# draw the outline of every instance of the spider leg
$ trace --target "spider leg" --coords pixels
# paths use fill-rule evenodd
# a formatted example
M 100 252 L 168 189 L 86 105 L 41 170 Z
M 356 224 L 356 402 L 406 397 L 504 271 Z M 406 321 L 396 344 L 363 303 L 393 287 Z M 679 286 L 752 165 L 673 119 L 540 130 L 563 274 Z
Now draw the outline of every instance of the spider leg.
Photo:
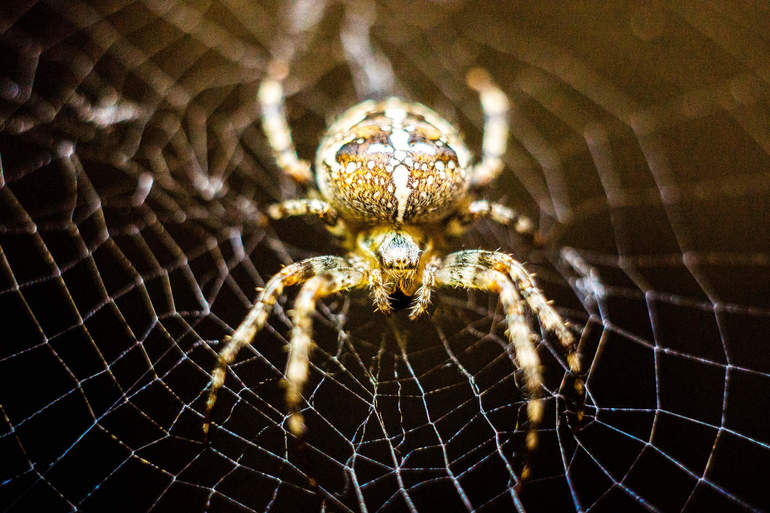
M 312 345 L 312 315 L 315 310 L 317 300 L 325 296 L 341 291 L 364 285 L 366 281 L 365 273 L 361 270 L 357 270 L 346 263 L 309 279 L 302 287 L 296 299 L 294 307 L 293 320 L 294 325 L 289 346 L 289 356 L 286 371 L 286 401 L 290 416 L 288 422 L 288 428 L 295 436 L 301 436 L 306 430 L 303 417 L 299 410 L 303 387 L 308 378 L 309 358 Z
M 262 116 L 262 128 L 266 135 L 276 161 L 282 170 L 298 182 L 303 183 L 311 181 L 313 177 L 309 162 L 298 158 L 292 139 L 291 132 L 288 123 L 284 103 L 284 92 L 281 80 L 288 72 L 287 66 L 279 61 L 273 61 L 269 67 L 268 76 L 261 82 L 258 92 L 258 98 L 261 108 Z
M 524 375 L 526 388 L 533 398 L 527 403 L 527 413 L 530 425 L 526 441 L 529 450 L 535 449 L 538 441 L 536 429 L 542 419 L 543 409 L 541 396 L 542 378 L 540 367 L 540 360 L 533 340 L 534 336 L 527 322 L 523 307 L 523 301 L 511 279 L 505 273 L 485 265 L 480 258 L 484 251 L 477 250 L 455 252 L 447 256 L 444 264 L 435 275 L 437 285 L 478 289 L 499 294 L 500 300 L 504 307 L 507 328 L 506 333 L 514 348 L 517 361 Z
M 209 435 L 210 415 L 217 398 L 217 393 L 224 383 L 227 366 L 232 363 L 240 350 L 244 347 L 250 345 L 255 335 L 264 325 L 277 299 L 286 287 L 302 282 L 320 274 L 327 273 L 334 269 L 349 268 L 350 266 L 343 258 L 332 256 L 322 256 L 312 258 L 286 266 L 269 280 L 245 318 L 240 324 L 219 353 L 216 366 L 213 371 L 206 406 L 202 429 L 205 437 Z
M 325 201 L 317 199 L 301 198 L 303 199 L 292 199 L 269 205 L 267 209 L 268 215 L 273 219 L 279 219 L 292 216 L 317 216 L 329 225 L 334 226 L 339 220 L 339 214 L 330 204 Z
M 392 313 L 393 308 L 390 303 L 389 297 L 391 293 L 395 288 L 392 284 L 386 282 L 384 275 L 380 269 L 370 269 L 370 288 L 372 300 L 375 306 L 375 310 L 379 311 L 386 315 Z
M 508 115 L 509 107 L 509 102 L 506 95 L 492 80 L 486 71 L 479 68 L 474 68 L 467 74 L 467 84 L 479 93 L 484 115 L 484 124 L 482 144 L 482 160 L 474 166 L 472 174 L 472 184 L 475 188 L 487 185 L 499 175 L 504 166 L 502 158 L 506 150 L 509 127 Z
M 434 255 L 426 264 L 422 272 L 421 283 L 415 294 L 415 298 L 409 313 L 409 318 L 413 320 L 417 318 L 426 311 L 430 304 L 432 288 L 436 286 L 435 274 L 439 270 L 441 263 L 441 259 Z
M 498 203 L 492 203 L 485 200 L 476 200 L 459 207 L 454 215 L 453 219 L 460 223 L 460 228 L 463 228 L 480 218 L 486 217 L 500 224 L 513 227 L 516 232 L 522 234 L 533 234 L 535 229 L 534 224 L 529 218 L 510 208 Z
M 538 317 L 544 328 L 555 333 L 563 345 L 570 350 L 567 359 L 571 371 L 576 374 L 580 372 L 579 356 L 573 347 L 574 339 L 559 315 L 553 309 L 536 286 L 532 277 L 521 264 L 506 254 L 482 250 L 468 250 L 449 254 L 435 276 L 436 285 L 481 289 L 498 293 L 506 314 L 507 334 L 515 350 L 517 361 L 523 372 L 527 389 L 533 398 L 527 405 L 527 413 L 530 424 L 526 439 L 527 446 L 530 451 L 536 448 L 538 441 L 537 428 L 542 419 L 543 405 L 540 393 L 543 384 L 539 358 L 534 342 L 536 338 L 528 325 L 523 308 L 525 301 Z M 526 464 L 521 477 L 527 477 L 530 467 Z
M 568 350 L 567 362 L 573 374 L 579 374 L 581 369 L 579 356 L 574 346 L 575 340 L 573 335 L 568 328 L 568 325 L 553 308 L 535 283 L 533 276 L 527 272 L 523 265 L 512 257 L 504 253 L 480 250 L 477 257 L 480 265 L 502 271 L 511 278 L 522 296 L 539 319 L 543 327 L 548 331 L 554 333 L 562 345 Z

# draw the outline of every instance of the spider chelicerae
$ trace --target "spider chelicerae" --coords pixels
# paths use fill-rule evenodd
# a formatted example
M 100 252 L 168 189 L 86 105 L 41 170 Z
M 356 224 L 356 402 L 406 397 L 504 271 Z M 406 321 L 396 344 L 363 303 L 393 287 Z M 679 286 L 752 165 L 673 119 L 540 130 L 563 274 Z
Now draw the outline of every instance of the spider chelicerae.
M 472 69 L 467 76 L 468 85 L 479 93 L 484 116 L 482 158 L 477 164 L 455 127 L 428 107 L 394 97 L 380 101 L 368 100 L 349 108 L 327 130 L 320 143 L 315 162 L 316 189 L 311 190 L 312 198 L 292 199 L 268 206 L 267 213 L 273 219 L 302 215 L 319 216 L 348 252 L 343 256 L 317 256 L 286 266 L 269 280 L 249 312 L 221 350 L 212 375 L 203 430 L 208 435 L 211 413 L 228 366 L 264 325 L 276 301 L 286 286 L 301 284 L 292 315 L 293 321 L 285 379 L 289 431 L 300 437 L 306 428 L 300 408 L 302 389 L 308 377 L 309 358 L 312 347 L 312 315 L 319 298 L 354 288 L 368 288 L 376 309 L 388 314 L 392 310 L 391 297 L 398 292 L 413 299 L 409 315 L 412 320 L 427 310 L 434 287 L 460 287 L 497 293 L 505 311 L 506 330 L 530 396 L 527 406 L 529 426 L 526 442 L 529 451 L 537 447 L 537 429 L 543 414 L 541 369 L 533 332 L 526 317 L 526 306 L 536 315 L 545 331 L 554 333 L 563 346 L 569 350 L 568 365 L 575 375 L 581 370 L 578 356 L 574 349 L 574 337 L 520 262 L 505 253 L 476 249 L 440 254 L 447 238 L 459 235 L 475 220 L 484 216 L 523 233 L 533 233 L 533 223 L 508 207 L 476 198 L 475 192 L 492 182 L 502 170 L 508 132 L 508 99 L 484 70 Z M 259 88 L 258 98 L 262 111 L 262 126 L 280 168 L 300 183 L 310 184 L 313 177 L 310 164 L 298 158 L 286 118 L 281 80 L 286 76 L 286 67 L 274 66 Z

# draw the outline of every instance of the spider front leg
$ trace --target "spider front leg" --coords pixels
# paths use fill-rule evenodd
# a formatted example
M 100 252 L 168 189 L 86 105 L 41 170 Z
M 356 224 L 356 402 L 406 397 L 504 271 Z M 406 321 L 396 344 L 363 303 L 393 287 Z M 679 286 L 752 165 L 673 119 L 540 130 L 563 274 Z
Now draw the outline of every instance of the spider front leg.
M 302 390 L 308 376 L 309 358 L 312 345 L 312 315 L 315 310 L 317 300 L 325 296 L 341 291 L 365 285 L 365 273 L 346 264 L 330 269 L 326 272 L 310 279 L 303 285 L 295 301 L 293 317 L 294 326 L 289 346 L 289 356 L 286 372 L 286 401 L 290 414 L 288 425 L 289 430 L 296 436 L 301 436 L 306 430 L 303 416 L 299 411 L 299 407 L 302 397 Z
M 574 339 L 561 318 L 548 303 L 522 265 L 506 254 L 482 250 L 470 250 L 453 253 L 447 256 L 444 263 L 435 274 L 435 285 L 481 289 L 498 294 L 505 310 L 508 337 L 514 348 L 518 363 L 524 374 L 526 388 L 532 397 L 527 406 L 527 413 L 530 425 L 526 440 L 528 449 L 533 450 L 538 444 L 537 428 L 543 417 L 543 404 L 541 399 L 542 377 L 539 358 L 534 342 L 536 338 L 528 324 L 522 307 L 525 301 L 534 312 L 545 329 L 555 333 L 563 345 L 570 350 L 567 360 L 571 372 L 580 373 L 580 360 L 573 347 Z M 528 464 L 521 475 L 525 478 L 529 472 Z
M 276 161 L 282 170 L 298 182 L 303 183 L 311 181 L 313 177 L 309 162 L 299 159 L 294 146 L 286 115 L 284 100 L 284 91 L 281 81 L 288 73 L 288 66 L 280 61 L 273 61 L 268 67 L 268 78 L 263 79 L 258 91 L 258 98 L 261 108 L 263 130 L 266 135 Z
M 488 251 L 478 251 L 477 260 L 481 266 L 494 269 L 503 272 L 510 277 L 529 306 L 537 316 L 544 329 L 555 334 L 564 348 L 568 350 L 567 362 L 573 374 L 579 374 L 581 370 L 579 355 L 574 346 L 575 340 L 566 323 L 553 308 L 535 283 L 532 275 L 528 273 L 522 264 L 509 255 L 503 253 Z
M 217 363 L 213 371 L 206 406 L 202 430 L 207 439 L 210 426 L 210 415 L 217 398 L 217 393 L 224 383 L 227 366 L 232 363 L 240 350 L 244 347 L 250 345 L 255 335 L 264 325 L 275 303 L 285 287 L 306 281 L 315 276 L 331 274 L 359 273 L 344 258 L 331 256 L 321 256 L 312 258 L 287 266 L 269 280 L 245 318 L 234 332 L 218 355 Z
M 436 285 L 479 289 L 499 294 L 500 300 L 505 310 L 507 328 L 506 333 L 513 346 L 518 364 L 524 375 L 526 388 L 532 397 L 527 405 L 527 413 L 530 423 L 526 441 L 528 449 L 533 450 L 537 445 L 537 427 L 542 419 L 543 407 L 541 396 L 542 378 L 540 367 L 540 360 L 533 341 L 534 337 L 525 317 L 522 298 L 517 291 L 512 280 L 504 273 L 484 264 L 482 256 L 488 252 L 480 250 L 469 250 L 453 253 L 447 256 L 444 264 L 435 275 Z

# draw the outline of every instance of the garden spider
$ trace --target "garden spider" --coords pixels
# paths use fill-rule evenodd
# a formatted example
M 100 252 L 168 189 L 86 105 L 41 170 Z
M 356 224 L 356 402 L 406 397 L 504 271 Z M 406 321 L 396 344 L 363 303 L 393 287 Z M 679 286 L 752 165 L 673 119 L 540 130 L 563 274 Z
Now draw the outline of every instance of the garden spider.
M 538 318 L 544 330 L 554 333 L 564 347 L 570 350 L 567 363 L 574 374 L 581 370 L 572 334 L 521 264 L 508 254 L 483 250 L 466 250 L 439 256 L 445 237 L 457 235 L 475 219 L 486 216 L 523 234 L 534 231 L 531 221 L 503 205 L 475 199 L 471 191 L 489 184 L 501 172 L 508 131 L 508 99 L 483 70 L 475 69 L 468 74 L 468 85 L 479 92 L 484 115 L 483 152 L 481 161 L 474 165 L 469 151 L 455 128 L 428 107 L 393 97 L 381 101 L 367 100 L 348 109 L 327 130 L 320 143 L 315 161 L 316 198 L 292 199 L 268 206 L 267 213 L 273 219 L 308 214 L 322 218 L 348 252 L 345 256 L 319 256 L 288 265 L 269 280 L 249 312 L 221 350 L 212 375 L 203 430 L 208 435 L 211 411 L 224 381 L 226 368 L 264 325 L 278 297 L 288 285 L 302 284 L 294 305 L 293 322 L 285 380 L 289 431 L 300 438 L 306 428 L 300 408 L 302 390 L 308 376 L 309 356 L 312 346 L 312 316 L 318 299 L 340 291 L 368 287 L 376 309 L 389 314 L 392 295 L 399 292 L 413 299 L 409 317 L 413 320 L 428 309 L 432 288 L 450 286 L 498 293 L 505 312 L 506 331 L 531 398 L 527 406 L 529 426 L 526 442 L 529 451 L 537 447 L 537 429 L 543 414 L 541 369 L 534 336 L 525 313 L 525 303 Z M 287 69 L 274 64 L 258 91 L 263 128 L 279 166 L 298 182 L 307 183 L 313 179 L 309 163 L 297 157 L 285 114 L 281 81 Z

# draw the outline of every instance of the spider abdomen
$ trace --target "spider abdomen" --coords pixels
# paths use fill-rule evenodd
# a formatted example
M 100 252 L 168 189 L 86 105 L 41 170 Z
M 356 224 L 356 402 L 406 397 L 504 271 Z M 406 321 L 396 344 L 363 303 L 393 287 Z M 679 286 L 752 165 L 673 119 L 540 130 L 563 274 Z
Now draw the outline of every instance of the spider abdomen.
M 397 98 L 389 98 L 381 102 L 367 101 L 350 108 L 328 129 L 319 147 L 316 163 L 316 178 L 320 189 L 326 200 L 346 217 L 359 222 L 370 223 L 389 222 L 415 224 L 436 221 L 451 213 L 458 201 L 465 196 L 469 185 L 469 168 L 470 154 L 455 128 L 433 111 L 420 104 L 406 102 Z

